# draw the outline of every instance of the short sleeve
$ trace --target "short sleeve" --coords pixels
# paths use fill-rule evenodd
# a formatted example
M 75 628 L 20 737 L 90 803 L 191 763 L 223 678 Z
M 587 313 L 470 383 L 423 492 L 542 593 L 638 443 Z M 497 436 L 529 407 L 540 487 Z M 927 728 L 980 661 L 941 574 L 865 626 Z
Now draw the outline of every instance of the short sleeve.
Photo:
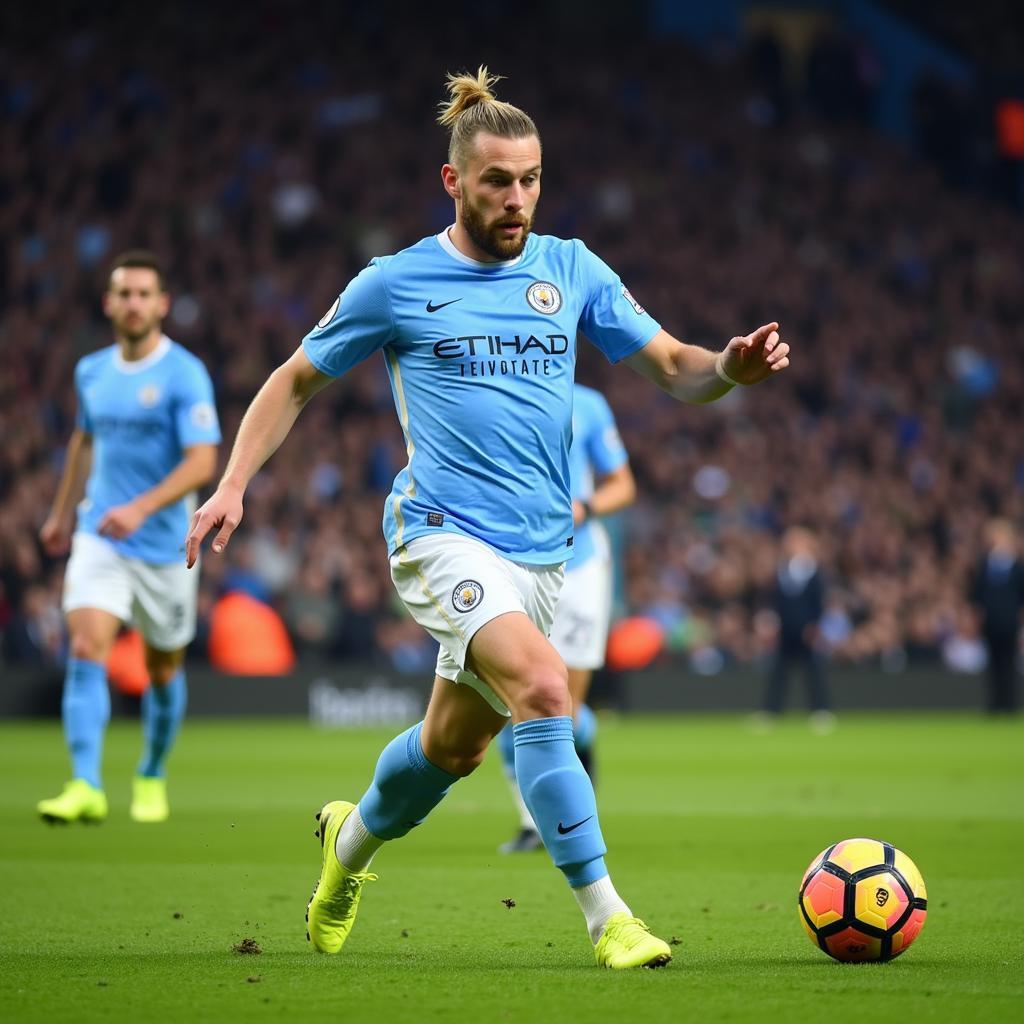
M 218 444 L 221 438 L 212 382 L 206 369 L 199 360 L 184 365 L 176 382 L 175 425 L 180 446 L 184 448 L 200 444 Z
M 338 377 L 386 345 L 394 336 L 392 317 L 382 271 L 378 265 L 372 263 L 353 279 L 314 329 L 303 339 L 302 346 L 311 363 L 321 372 L 332 377 Z
M 584 286 L 586 298 L 580 321 L 580 327 L 586 337 L 614 363 L 618 362 L 637 351 L 649 342 L 660 329 L 660 325 L 633 298 L 616 273 L 582 243 L 577 241 L 580 259 L 580 276 Z
M 89 416 L 84 393 L 84 376 L 83 363 L 79 362 L 75 367 L 74 376 L 74 386 L 77 404 L 75 422 L 76 428 L 88 434 L 93 434 L 93 427 Z
M 593 395 L 592 417 L 585 441 L 587 456 L 597 475 L 602 476 L 611 473 L 628 461 L 628 456 L 620 436 L 610 407 L 602 395 Z

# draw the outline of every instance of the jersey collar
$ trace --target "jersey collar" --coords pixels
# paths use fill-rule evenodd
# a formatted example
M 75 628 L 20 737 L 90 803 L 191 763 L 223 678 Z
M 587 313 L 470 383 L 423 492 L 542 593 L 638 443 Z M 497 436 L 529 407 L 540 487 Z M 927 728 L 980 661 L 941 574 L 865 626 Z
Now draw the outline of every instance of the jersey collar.
M 133 374 L 141 372 L 149 368 L 162 359 L 171 348 L 171 340 L 166 335 L 162 335 L 156 347 L 146 356 L 139 360 L 128 361 L 123 358 L 119 346 L 114 345 L 114 365 L 120 371 L 129 374 Z
M 450 237 L 449 232 L 454 226 L 453 224 L 439 233 L 436 238 L 442 249 L 455 259 L 464 264 L 481 270 L 493 270 L 512 266 L 522 260 L 523 253 L 516 257 L 505 261 L 490 262 L 478 261 L 467 256 L 457 249 Z

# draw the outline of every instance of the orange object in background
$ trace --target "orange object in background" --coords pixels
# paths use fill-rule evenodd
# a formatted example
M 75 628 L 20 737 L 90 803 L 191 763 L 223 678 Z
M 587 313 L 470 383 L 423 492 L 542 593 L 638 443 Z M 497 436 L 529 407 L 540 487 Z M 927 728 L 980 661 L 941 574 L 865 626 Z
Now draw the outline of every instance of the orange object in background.
M 606 667 L 616 671 L 640 669 L 648 666 L 662 650 L 664 645 L 664 633 L 660 625 L 653 620 L 642 617 L 631 617 L 622 620 L 613 625 L 609 633 L 606 657 Z
M 213 666 L 222 672 L 233 675 L 267 676 L 288 674 L 295 666 L 294 649 L 284 623 L 272 608 L 247 594 L 232 592 L 219 599 L 211 611 L 208 655 Z
M 995 110 L 996 136 L 1000 155 L 1009 159 L 1024 160 L 1024 100 L 1012 98 L 1005 98 L 998 103 Z
M 143 638 L 135 628 L 121 632 L 115 640 L 107 664 L 108 680 L 120 692 L 128 695 L 139 696 L 145 692 L 150 682 L 145 663 Z

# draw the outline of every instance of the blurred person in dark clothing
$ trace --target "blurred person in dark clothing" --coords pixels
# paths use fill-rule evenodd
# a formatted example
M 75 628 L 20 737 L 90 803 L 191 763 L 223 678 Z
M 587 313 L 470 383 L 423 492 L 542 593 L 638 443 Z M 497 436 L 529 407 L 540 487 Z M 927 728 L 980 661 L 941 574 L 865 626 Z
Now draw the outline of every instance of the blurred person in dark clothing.
M 987 550 L 976 566 L 969 597 L 979 612 L 982 622 L 982 632 L 988 656 L 988 674 L 989 684 L 987 708 L 990 713 L 1012 713 L 1017 711 L 1016 674 L 1016 656 L 1024 606 L 1024 566 L 1020 558 L 1016 534 L 1012 523 L 1005 519 L 994 519 L 988 525 L 986 533 Z
M 757 720 L 762 725 L 770 724 L 783 710 L 790 666 L 795 663 L 802 664 L 808 689 L 812 727 L 824 733 L 834 727 L 835 719 L 831 710 L 822 654 L 819 648 L 819 628 L 824 612 L 824 588 L 822 571 L 818 561 L 816 539 L 810 531 L 801 527 L 793 527 L 786 531 L 782 539 L 781 554 L 776 570 L 773 603 L 779 620 L 776 648 L 769 667 L 762 711 Z

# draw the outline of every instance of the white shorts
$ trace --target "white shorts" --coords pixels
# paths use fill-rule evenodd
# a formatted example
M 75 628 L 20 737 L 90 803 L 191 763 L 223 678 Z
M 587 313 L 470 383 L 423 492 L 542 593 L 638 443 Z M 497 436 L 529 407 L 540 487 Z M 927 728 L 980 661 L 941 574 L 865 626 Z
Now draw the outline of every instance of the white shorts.
M 189 570 L 182 561 L 165 565 L 155 565 L 133 558 L 123 556 L 104 538 L 80 532 L 74 535 L 65 574 L 62 605 L 65 612 L 81 608 L 100 609 L 136 626 L 150 646 L 160 651 L 175 651 L 188 645 L 195 636 L 199 572 L 196 568 Z
M 598 553 L 584 564 L 567 572 L 551 628 L 551 642 L 570 669 L 594 669 L 602 668 L 605 658 L 611 608 L 612 564 L 610 559 Z
M 399 549 L 390 557 L 391 575 L 401 599 L 415 620 L 441 645 L 435 670 L 438 676 L 476 689 L 495 711 L 509 717 L 509 709 L 487 683 L 465 669 L 466 652 L 473 635 L 489 621 L 508 612 L 524 612 L 544 635 L 548 635 L 563 577 L 563 565 L 534 566 L 507 560 L 481 542 L 457 534 L 439 533 L 417 537 Z

